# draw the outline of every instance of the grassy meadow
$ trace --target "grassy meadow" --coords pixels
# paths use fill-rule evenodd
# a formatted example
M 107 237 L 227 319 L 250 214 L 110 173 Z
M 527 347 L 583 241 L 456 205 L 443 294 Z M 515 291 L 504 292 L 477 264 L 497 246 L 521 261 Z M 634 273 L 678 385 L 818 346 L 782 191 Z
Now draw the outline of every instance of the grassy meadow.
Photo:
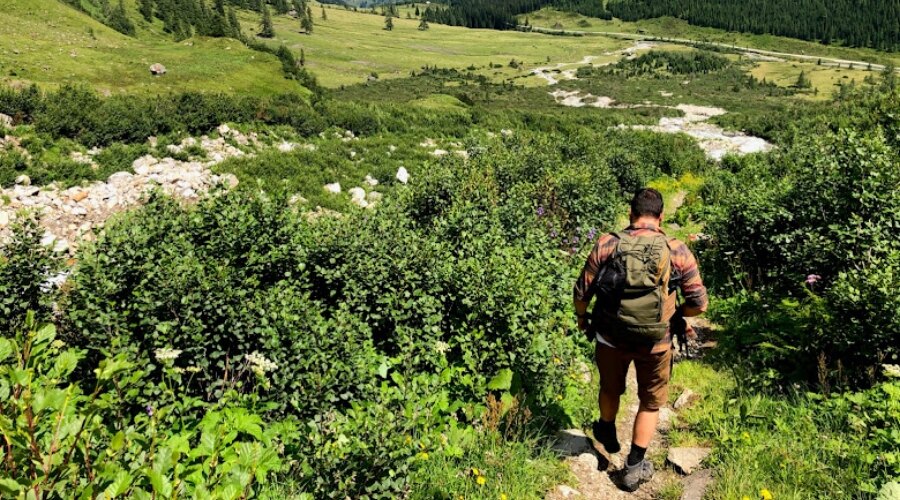
M 274 56 L 250 50 L 237 40 L 196 37 L 177 43 L 169 36 L 162 33 L 159 20 L 150 26 L 133 10 L 128 10 L 139 31 L 137 38 L 128 37 L 57 1 L 7 0 L 0 9 L 0 84 L 15 85 L 35 83 L 49 88 L 68 83 L 85 83 L 104 93 L 124 92 L 149 95 L 174 91 L 192 91 L 246 93 L 261 95 L 305 91 L 297 83 L 283 78 L 280 64 Z M 169 72 L 161 77 L 150 76 L 149 65 L 161 62 Z

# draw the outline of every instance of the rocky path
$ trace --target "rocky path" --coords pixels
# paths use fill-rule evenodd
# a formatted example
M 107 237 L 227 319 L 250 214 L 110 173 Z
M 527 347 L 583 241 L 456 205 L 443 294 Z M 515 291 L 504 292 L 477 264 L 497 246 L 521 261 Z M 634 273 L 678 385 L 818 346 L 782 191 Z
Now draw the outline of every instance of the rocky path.
M 683 133 L 694 138 L 700 147 L 710 159 L 718 161 L 730 154 L 742 155 L 770 151 L 774 146 L 761 138 L 748 135 L 741 132 L 728 131 L 710 122 L 710 119 L 728 113 L 724 108 L 686 104 L 668 105 L 653 104 L 648 102 L 638 104 L 620 103 L 608 96 L 599 96 L 576 89 L 570 90 L 557 88 L 549 92 L 557 104 L 568 107 L 590 107 L 606 109 L 628 109 L 646 107 L 666 108 L 681 111 L 682 117 L 661 117 L 657 125 L 647 126 L 633 126 L 628 128 L 636 130 L 648 130 L 661 133 Z M 535 68 L 532 73 L 546 81 L 549 86 L 554 87 L 563 80 L 576 80 L 577 67 L 591 63 L 600 56 L 587 56 L 577 63 L 561 63 L 551 66 Z M 638 52 L 654 47 L 653 43 L 639 40 L 629 47 L 617 51 L 604 53 L 603 56 L 635 57 Z M 664 92 L 663 97 L 672 97 L 671 93 Z

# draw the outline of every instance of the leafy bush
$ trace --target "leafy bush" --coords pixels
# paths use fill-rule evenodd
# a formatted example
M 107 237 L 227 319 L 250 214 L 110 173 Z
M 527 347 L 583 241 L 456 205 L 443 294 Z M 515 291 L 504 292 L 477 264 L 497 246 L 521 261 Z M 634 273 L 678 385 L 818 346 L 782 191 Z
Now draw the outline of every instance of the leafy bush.
M 11 332 L 18 328 L 27 311 L 32 311 L 43 317 L 49 316 L 52 308 L 52 296 L 44 291 L 51 286 L 45 284 L 52 274 L 61 267 L 60 257 L 45 246 L 41 245 L 43 231 L 32 217 L 21 217 L 12 226 L 10 239 L 0 247 L 0 331 Z
M 900 298 L 895 291 L 900 287 L 900 243 L 894 232 L 900 225 L 900 197 L 896 188 L 900 185 L 895 124 L 886 118 L 890 102 L 896 107 L 897 95 L 856 97 L 854 107 L 868 109 L 868 113 L 856 110 L 846 115 L 840 110 L 820 118 L 822 133 L 804 135 L 774 158 L 746 162 L 728 183 L 741 188 L 725 194 L 708 193 L 719 206 L 712 214 L 709 230 L 714 239 L 702 258 L 733 279 L 719 284 L 721 289 L 743 287 L 784 297 L 809 297 L 802 301 L 800 319 L 795 322 L 795 335 L 777 335 L 779 340 L 765 339 L 779 354 L 770 359 L 774 365 L 808 367 L 823 365 L 812 380 L 847 385 L 872 384 L 878 363 L 897 358 L 896 333 L 900 327 Z M 735 342 L 750 351 L 762 345 L 745 338 Z
M 5 443 L 4 458 L 0 463 L 0 492 L 9 497 L 66 498 L 87 496 L 151 498 L 180 496 L 231 499 L 253 494 L 256 484 L 264 484 L 282 465 L 276 446 L 282 424 L 266 425 L 260 417 L 240 407 L 228 405 L 206 411 L 199 419 L 166 419 L 174 408 L 165 405 L 147 406 L 146 411 L 133 417 L 123 415 L 121 397 L 133 397 L 132 385 L 145 375 L 122 354 L 100 362 L 95 371 L 96 386 L 90 393 L 68 380 L 84 357 L 84 350 L 67 347 L 57 337 L 53 325 L 39 326 L 30 312 L 23 326 L 11 337 L 0 337 L 0 394 L 4 402 L 0 410 L 0 433 Z

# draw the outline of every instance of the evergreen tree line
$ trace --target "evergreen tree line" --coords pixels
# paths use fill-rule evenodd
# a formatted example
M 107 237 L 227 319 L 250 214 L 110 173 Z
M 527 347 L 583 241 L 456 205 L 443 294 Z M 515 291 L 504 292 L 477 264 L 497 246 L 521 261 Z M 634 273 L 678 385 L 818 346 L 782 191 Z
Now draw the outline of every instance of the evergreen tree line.
M 241 38 L 241 28 L 233 8 L 226 7 L 225 0 L 213 0 L 212 6 L 208 4 L 206 0 L 138 0 L 139 11 L 144 19 L 149 22 L 156 18 L 162 20 L 165 31 L 174 35 L 177 40 L 182 40 L 196 34 L 200 36 Z
M 839 43 L 855 47 L 869 47 L 882 50 L 900 50 L 900 3 L 896 0 L 614 0 L 609 3 L 608 8 L 613 15 L 626 21 L 669 16 L 677 17 L 696 25 L 713 27 L 733 31 L 780 35 L 807 40 L 819 41 L 826 44 Z
M 517 24 L 516 16 L 537 10 L 545 6 L 553 4 L 555 0 L 498 0 L 487 2 L 480 0 L 457 0 L 445 7 L 430 5 L 424 9 L 423 16 L 426 21 L 443 24 L 473 28 L 485 28 L 502 30 L 515 29 Z
M 93 17 L 99 21 L 121 33 L 131 36 L 135 35 L 135 26 L 128 17 L 124 5 L 123 0 L 119 0 L 114 4 L 110 4 L 109 0 L 94 0 L 95 12 L 100 12 L 99 16 L 91 13 L 85 9 L 81 0 L 63 0 L 65 3 L 86 14 Z

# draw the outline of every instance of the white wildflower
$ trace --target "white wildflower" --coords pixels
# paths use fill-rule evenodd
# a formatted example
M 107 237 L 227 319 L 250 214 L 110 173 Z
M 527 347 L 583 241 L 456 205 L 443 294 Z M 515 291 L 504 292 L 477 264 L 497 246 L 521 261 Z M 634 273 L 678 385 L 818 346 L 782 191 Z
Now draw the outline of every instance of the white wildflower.
M 245 358 L 250 365 L 251 370 L 259 376 L 263 376 L 265 373 L 275 371 L 277 368 L 277 364 L 268 359 L 257 351 L 245 356 Z
M 186 371 L 190 373 L 198 373 L 202 371 L 202 370 L 200 367 L 196 366 L 190 366 L 186 368 Z
M 448 351 L 450 347 L 448 343 L 441 341 L 437 341 L 439 342 L 436 342 L 434 347 L 435 351 L 441 354 L 443 354 Z
M 894 364 L 883 364 L 882 366 L 884 375 L 889 378 L 900 378 L 900 365 Z
M 161 361 L 174 360 L 178 358 L 183 351 L 179 349 L 161 348 L 159 349 L 155 349 L 154 354 L 157 361 Z

